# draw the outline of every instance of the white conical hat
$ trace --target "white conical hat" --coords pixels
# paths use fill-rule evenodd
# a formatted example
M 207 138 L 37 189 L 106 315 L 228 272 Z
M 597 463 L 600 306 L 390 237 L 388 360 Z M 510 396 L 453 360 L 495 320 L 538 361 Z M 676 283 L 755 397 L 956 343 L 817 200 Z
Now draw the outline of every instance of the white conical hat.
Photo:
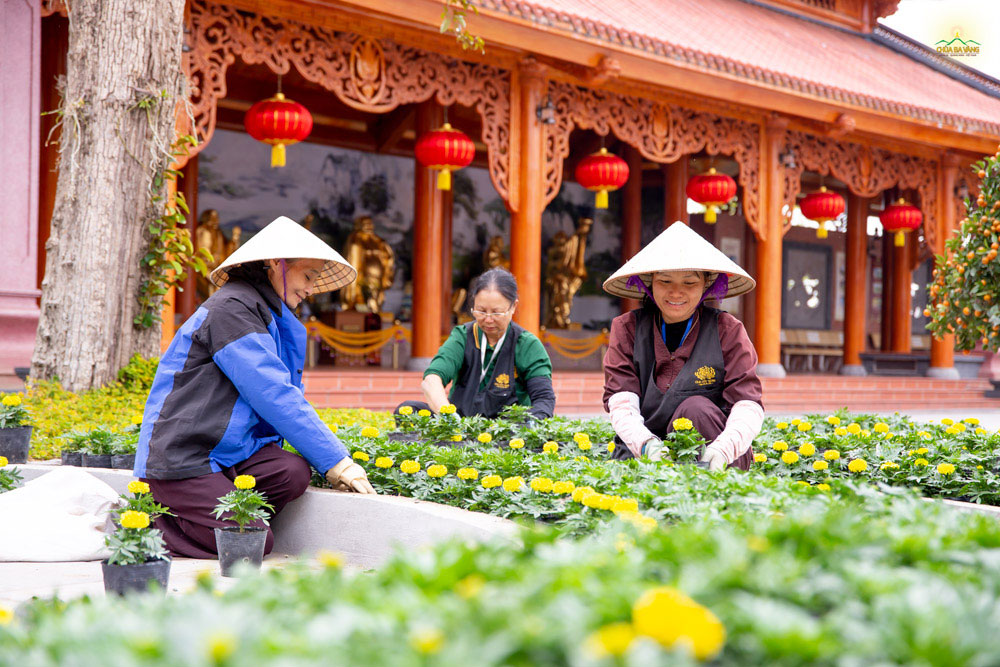
M 719 273 L 727 273 L 729 279 L 727 296 L 731 297 L 750 292 L 755 286 L 755 281 L 738 265 L 687 225 L 677 220 L 628 261 L 603 283 L 604 290 L 619 297 L 641 299 L 645 294 L 639 287 L 627 284 L 631 276 L 638 276 L 648 287 L 651 283 L 651 275 L 656 272 L 681 270 L 694 271 L 706 271 L 711 274 L 706 284 L 710 287 Z
M 358 272 L 340 254 L 311 232 L 290 218 L 281 215 L 261 230 L 231 255 L 209 275 L 214 284 L 220 287 L 228 281 L 230 268 L 244 263 L 272 259 L 293 259 L 300 258 L 326 260 L 320 276 L 315 281 L 314 294 L 338 289 L 354 281 Z

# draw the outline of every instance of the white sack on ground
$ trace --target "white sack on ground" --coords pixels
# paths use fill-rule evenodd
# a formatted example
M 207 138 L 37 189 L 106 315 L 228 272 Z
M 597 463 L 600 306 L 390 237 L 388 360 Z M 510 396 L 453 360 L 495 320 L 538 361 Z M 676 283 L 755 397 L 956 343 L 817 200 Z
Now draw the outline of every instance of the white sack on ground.
M 105 532 L 114 529 L 108 514 L 120 496 L 107 484 L 79 468 L 60 467 L 9 492 L 0 494 L 0 561 L 52 562 L 57 561 L 87 561 L 105 559 L 109 554 L 104 544 Z

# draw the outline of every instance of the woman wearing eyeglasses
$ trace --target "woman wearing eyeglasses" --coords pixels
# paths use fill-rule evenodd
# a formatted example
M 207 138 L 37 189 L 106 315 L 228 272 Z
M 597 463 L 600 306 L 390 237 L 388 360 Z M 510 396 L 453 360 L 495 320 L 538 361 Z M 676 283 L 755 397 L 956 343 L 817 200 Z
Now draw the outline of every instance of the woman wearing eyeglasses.
M 483 274 L 472 283 L 469 300 L 474 321 L 455 327 L 424 373 L 421 388 L 426 402 L 406 401 L 398 407 L 409 405 L 415 410 L 428 409 L 437 412 L 443 404 L 453 403 L 461 416 L 480 415 L 491 418 L 497 416 L 503 408 L 515 404 L 530 406 L 530 414 L 537 418 L 551 417 L 554 411 L 555 397 L 552 385 L 552 364 L 544 346 L 536 336 L 511 321 L 518 303 L 518 289 L 514 275 L 502 268 L 494 268 Z

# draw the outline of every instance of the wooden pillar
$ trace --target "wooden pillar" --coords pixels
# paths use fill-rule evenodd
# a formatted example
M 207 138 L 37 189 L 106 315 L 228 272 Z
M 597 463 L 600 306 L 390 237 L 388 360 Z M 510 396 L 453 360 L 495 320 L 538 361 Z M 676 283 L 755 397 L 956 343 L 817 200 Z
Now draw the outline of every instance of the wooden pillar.
M 676 221 L 681 221 L 689 225 L 687 206 L 686 186 L 688 179 L 688 159 L 687 155 L 682 155 L 676 162 L 663 164 L 664 180 L 664 218 L 663 225 L 665 229 Z
M 197 203 L 198 187 L 198 156 L 196 155 L 188 161 L 182 170 L 182 174 L 179 185 L 189 209 L 186 226 L 192 240 L 194 241 L 197 229 L 198 209 Z M 186 277 L 180 286 L 182 290 L 177 293 L 177 312 L 182 323 L 188 319 L 195 311 L 197 307 L 196 280 L 194 269 L 188 269 Z
M 433 170 L 424 167 L 415 161 L 414 191 L 414 233 L 412 277 L 413 291 L 412 351 L 408 368 L 412 370 L 425 370 L 436 353 L 440 343 L 442 296 L 441 276 L 443 224 L 443 192 L 436 187 L 436 176 Z M 415 127 L 417 136 L 438 128 L 443 122 L 443 110 L 431 99 L 416 106 Z
M 936 254 L 942 254 L 946 252 L 945 242 L 957 227 L 956 212 L 954 204 L 954 193 L 959 161 L 955 155 L 946 152 L 938 166 L 937 219 L 937 242 L 932 250 Z M 926 375 L 931 377 L 957 379 L 959 375 L 954 366 L 954 334 L 947 334 L 940 339 L 931 337 L 930 364 Z
M 58 175 L 58 158 L 60 130 L 56 125 L 59 117 L 56 113 L 45 113 L 58 110 L 61 100 L 57 87 L 58 77 L 66 75 L 66 61 L 68 49 L 68 18 L 54 14 L 41 20 L 41 38 L 44 45 L 41 54 L 41 108 L 40 157 L 37 274 L 37 286 L 40 290 L 44 276 L 46 259 L 45 244 L 50 234 Z
M 893 276 L 890 311 L 891 323 L 891 344 L 890 351 L 897 353 L 909 353 L 911 349 L 911 309 L 912 300 L 911 291 L 912 273 L 909 257 L 910 253 L 907 246 L 915 242 L 911 234 L 905 234 L 905 246 L 890 245 L 892 256 L 892 272 Z
M 642 159 L 640 151 L 629 145 L 625 152 L 625 156 L 629 169 L 629 178 L 624 187 L 623 196 L 621 251 L 621 258 L 623 264 L 637 254 L 641 248 L 642 210 L 641 206 L 642 192 Z M 621 312 L 624 313 L 639 307 L 640 301 L 632 299 L 620 299 Z
M 442 191 L 442 259 L 441 270 L 442 292 L 441 325 L 442 334 L 450 332 L 452 320 L 452 313 L 451 306 L 453 287 L 452 225 L 453 221 L 453 190 Z
M 847 203 L 848 207 L 847 214 L 845 298 L 845 304 L 843 365 L 840 372 L 844 375 L 861 376 L 866 375 L 860 356 L 865 348 L 867 301 L 866 297 L 867 257 L 867 220 L 870 202 L 870 198 L 862 197 L 848 192 Z
M 517 123 L 512 127 L 511 142 L 517 147 L 520 158 L 517 174 L 519 186 L 519 203 L 511 218 L 511 270 L 518 283 L 520 305 L 513 318 L 523 327 L 537 335 L 540 330 L 541 284 L 541 217 L 544 209 L 545 175 L 544 127 L 536 113 L 536 108 L 542 103 L 547 85 L 545 66 L 528 56 L 512 74 L 512 88 L 517 87 L 517 105 L 511 112 L 517 115 Z
M 755 303 L 755 345 L 758 356 L 758 375 L 765 377 L 783 377 L 787 373 L 781 364 L 780 347 L 782 286 L 782 256 L 783 222 L 782 214 L 784 177 L 779 155 L 784 138 L 787 119 L 772 116 L 760 129 L 760 192 L 757 253 L 757 297 Z
M 880 312 L 880 351 L 887 352 L 891 350 L 892 332 L 892 297 L 894 281 L 893 263 L 894 255 L 892 251 L 892 236 L 883 232 L 881 261 L 882 265 L 882 302 Z

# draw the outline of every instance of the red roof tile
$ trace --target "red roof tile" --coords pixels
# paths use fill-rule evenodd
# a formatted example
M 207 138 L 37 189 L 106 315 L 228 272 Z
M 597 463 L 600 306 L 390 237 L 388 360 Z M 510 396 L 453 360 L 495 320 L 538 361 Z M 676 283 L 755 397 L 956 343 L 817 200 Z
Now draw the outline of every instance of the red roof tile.
M 754 80 L 772 86 L 851 105 L 880 110 L 989 134 L 1000 135 L 1000 100 L 864 36 L 737 0 L 484 0 L 484 7 L 544 25 L 675 59 L 706 70 Z

